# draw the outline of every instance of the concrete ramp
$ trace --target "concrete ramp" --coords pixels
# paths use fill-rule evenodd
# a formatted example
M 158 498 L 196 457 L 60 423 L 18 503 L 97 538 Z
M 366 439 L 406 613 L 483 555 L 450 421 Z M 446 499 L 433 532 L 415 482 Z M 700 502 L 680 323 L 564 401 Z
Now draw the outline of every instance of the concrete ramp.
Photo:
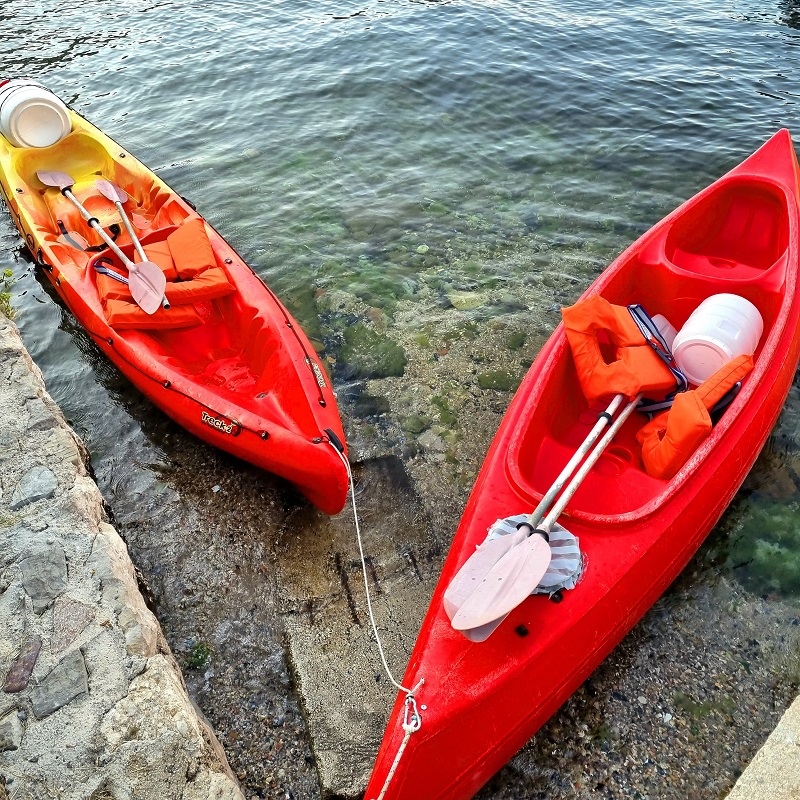
M 299 510 L 288 522 L 277 564 L 279 608 L 285 622 L 288 650 L 309 729 L 324 796 L 358 797 L 363 792 L 397 691 L 385 675 L 370 626 L 352 511 L 350 507 L 335 518 L 325 518 L 308 509 Z M 373 608 L 389 665 L 396 679 L 400 681 L 437 580 L 451 531 L 433 533 L 399 458 L 385 457 L 365 463 L 355 471 L 356 493 Z

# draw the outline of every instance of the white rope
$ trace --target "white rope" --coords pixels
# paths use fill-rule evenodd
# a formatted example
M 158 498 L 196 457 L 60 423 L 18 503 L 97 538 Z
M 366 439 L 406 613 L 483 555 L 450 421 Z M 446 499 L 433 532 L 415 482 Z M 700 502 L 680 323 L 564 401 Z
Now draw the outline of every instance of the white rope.
M 395 679 L 388 665 L 374 615 L 368 581 L 368 576 L 356 504 L 355 489 L 351 468 L 346 457 L 329 441 L 330 445 L 341 459 L 347 471 L 357 539 L 360 555 L 365 591 L 367 607 L 371 625 L 383 665 L 384 669 L 392 684 L 399 690 L 412 697 L 425 680 L 423 678 L 412 690 L 405 687 Z
M 415 693 L 425 684 L 422 677 L 413 688 L 409 689 L 397 681 L 389 668 L 373 611 L 365 557 L 356 503 L 354 482 L 349 462 L 343 453 L 328 439 L 328 442 L 340 458 L 347 472 L 357 540 L 359 549 L 368 612 L 373 633 L 384 669 L 391 683 L 399 690 L 406 694 L 405 703 L 404 720 L 402 725 L 405 735 L 382 789 L 376 800 L 383 800 L 411 735 L 420 729 L 422 722 L 415 699 Z

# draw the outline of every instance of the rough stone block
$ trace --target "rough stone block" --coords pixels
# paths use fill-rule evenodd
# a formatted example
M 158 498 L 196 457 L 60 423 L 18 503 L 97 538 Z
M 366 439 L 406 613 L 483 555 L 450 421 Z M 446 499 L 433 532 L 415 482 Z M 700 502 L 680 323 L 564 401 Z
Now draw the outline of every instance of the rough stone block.
M 23 586 L 33 602 L 34 611 L 38 614 L 44 611 L 56 597 L 63 593 L 67 585 L 67 567 L 65 554 L 63 548 L 56 544 L 46 551 L 29 556 L 20 562 Z
M 57 480 L 55 475 L 49 468 L 39 465 L 26 472 L 13 491 L 9 506 L 11 510 L 17 510 L 25 506 L 43 499 L 48 499 L 54 496 L 57 488 Z
M 19 748 L 23 737 L 24 729 L 21 721 L 18 716 L 17 709 L 14 709 L 0 719 L 0 752 L 15 750 Z
M 88 692 L 88 677 L 83 656 L 80 650 L 76 650 L 65 657 L 44 679 L 39 686 L 35 687 L 31 693 L 31 699 L 34 715 L 40 720 L 66 705 L 77 697 Z

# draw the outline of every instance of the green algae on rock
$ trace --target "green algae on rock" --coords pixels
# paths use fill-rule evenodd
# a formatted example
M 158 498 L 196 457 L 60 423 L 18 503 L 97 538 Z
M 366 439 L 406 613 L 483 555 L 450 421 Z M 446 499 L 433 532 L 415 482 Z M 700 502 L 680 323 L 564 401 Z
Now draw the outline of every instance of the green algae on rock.
M 369 378 L 398 377 L 403 376 L 407 362 L 406 354 L 402 347 L 389 339 L 377 333 L 363 323 L 357 323 L 346 328 L 344 332 L 344 344 L 340 351 L 340 355 L 346 370 L 352 378 Z

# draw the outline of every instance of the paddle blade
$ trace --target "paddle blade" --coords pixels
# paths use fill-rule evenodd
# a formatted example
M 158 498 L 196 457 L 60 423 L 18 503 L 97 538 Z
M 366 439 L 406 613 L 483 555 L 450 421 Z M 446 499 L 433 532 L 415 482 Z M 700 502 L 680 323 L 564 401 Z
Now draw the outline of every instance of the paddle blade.
M 125 203 L 128 199 L 128 194 L 117 185 L 106 179 L 97 179 L 95 182 L 95 186 L 102 195 L 113 202 Z
M 63 189 L 69 188 L 74 185 L 75 181 L 66 173 L 57 171 L 37 171 L 36 175 L 42 184 Z
M 480 584 L 464 602 L 452 621 L 453 628 L 460 630 L 474 629 L 488 624 L 507 614 L 523 601 L 538 585 L 548 568 L 552 554 L 548 543 L 541 535 L 533 534 L 511 549 L 494 565 Z
M 525 537 L 525 532 L 516 531 L 512 534 L 508 534 L 482 543 L 462 566 L 449 585 L 445 592 L 443 599 L 444 608 L 448 618 L 452 619 L 468 597 L 473 592 L 494 566 L 513 546 L 520 543 Z
M 461 633 L 469 640 L 473 642 L 480 643 L 486 641 L 489 637 L 500 625 L 504 621 L 508 615 L 506 614 L 491 622 L 473 629 L 462 630 Z
M 129 287 L 134 300 L 147 314 L 153 314 L 161 306 L 166 286 L 166 277 L 158 265 L 152 262 L 143 262 L 136 264 L 130 263 L 129 268 Z

